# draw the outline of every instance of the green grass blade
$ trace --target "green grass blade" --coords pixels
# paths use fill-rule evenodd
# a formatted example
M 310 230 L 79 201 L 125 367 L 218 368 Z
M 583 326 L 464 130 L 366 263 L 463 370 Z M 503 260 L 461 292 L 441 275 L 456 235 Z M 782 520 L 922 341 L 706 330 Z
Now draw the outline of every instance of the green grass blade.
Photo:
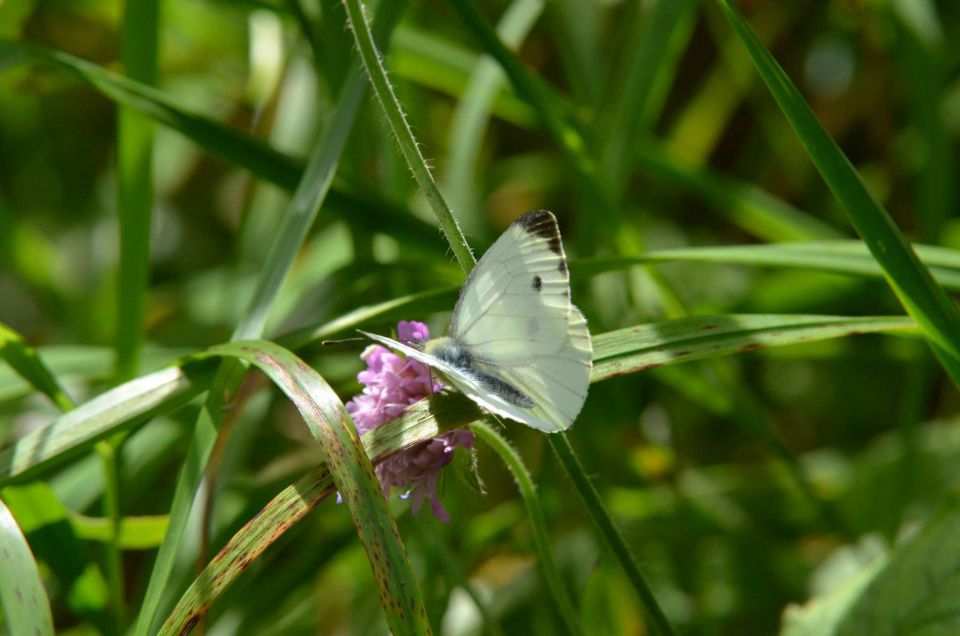
M 242 166 L 259 177 L 292 191 L 297 186 L 302 166 L 297 160 L 272 148 L 261 140 L 197 114 L 184 110 L 160 90 L 110 72 L 97 65 L 68 54 L 18 42 L 0 41 L 0 54 L 15 53 L 25 60 L 51 64 L 75 74 L 79 78 L 119 104 L 144 114 L 161 124 L 179 132 L 194 141 L 208 152 Z
M 37 390 L 49 397 L 59 409 L 65 411 L 73 407 L 73 402 L 40 357 L 35 349 L 28 344 L 19 334 L 0 321 L 0 357 L 19 375 Z
M 122 106 L 118 111 L 117 132 L 117 191 L 120 237 L 120 252 L 116 331 L 117 375 L 123 381 L 136 375 L 143 338 L 144 318 L 150 260 L 150 235 L 153 199 L 152 168 L 154 125 L 147 116 Z M 121 40 L 121 59 L 127 76 L 147 85 L 155 85 L 157 76 L 159 0 L 129 0 L 125 3 Z
M 124 550 L 145 550 L 157 548 L 161 544 L 170 518 L 166 515 L 153 515 L 151 516 L 125 516 L 121 518 L 119 526 L 119 534 L 116 539 L 118 546 Z M 91 517 L 75 514 L 70 516 L 70 522 L 77 536 L 81 539 L 89 541 L 108 542 L 114 539 L 113 519 Z
M 865 333 L 886 332 L 915 332 L 916 326 L 912 320 L 900 317 L 856 317 L 788 315 L 730 315 L 697 317 L 652 323 L 602 334 L 594 338 L 594 365 L 592 381 L 599 381 L 664 365 L 800 343 Z
M 745 245 L 667 249 L 648 252 L 638 257 L 596 258 L 570 262 L 570 269 L 579 277 L 591 277 L 605 272 L 621 270 L 624 266 L 679 262 L 719 263 L 757 266 L 802 268 L 840 274 L 881 278 L 884 272 L 862 241 L 815 241 L 764 245 Z M 947 248 L 919 245 L 916 250 L 921 259 L 944 289 L 960 290 L 960 252 Z
M 256 338 L 261 335 L 276 297 L 327 194 L 364 93 L 366 85 L 358 67 L 353 67 L 347 80 L 331 124 L 323 137 L 317 144 L 301 180 L 285 211 L 281 227 L 272 245 L 252 299 L 244 316 L 233 333 L 232 340 Z M 173 569 L 174 561 L 185 530 L 194 496 L 199 485 L 226 409 L 243 376 L 242 364 L 233 359 L 225 361 L 212 383 L 210 393 L 198 419 L 188 451 L 187 464 L 177 484 L 166 538 L 160 547 L 140 611 L 135 633 L 142 636 L 150 632 L 159 612 L 162 597 Z M 388 2 L 378 16 L 376 28 L 378 37 L 387 37 L 399 19 L 400 5 Z
M 463 91 L 452 119 L 450 129 L 450 146 L 446 164 L 446 170 L 442 183 L 453 208 L 461 211 L 461 221 L 465 223 L 469 231 L 482 228 L 474 208 L 477 200 L 476 185 L 477 162 L 489 119 L 491 107 L 498 92 L 504 83 L 503 72 L 494 60 L 484 56 L 475 66 L 468 85 Z M 544 4 L 542 0 L 515 0 L 504 13 L 496 31 L 507 45 L 516 48 L 525 37 L 542 13 Z
M 9 447 L 0 451 L 0 485 L 23 480 L 59 461 L 87 449 L 95 442 L 111 434 L 134 426 L 162 412 L 168 412 L 187 402 L 209 386 L 212 368 L 210 364 L 193 364 L 186 368 L 170 367 L 124 383 L 98 396 L 69 412 L 55 418 L 53 422 L 22 437 Z
M 695 358 L 718 356 L 761 347 L 781 346 L 859 333 L 912 330 L 913 322 L 901 317 L 864 317 L 733 315 L 664 321 L 595 336 L 595 359 L 594 382 L 611 377 L 618 368 L 627 374 L 655 365 L 685 362 Z M 123 384 L 56 418 L 52 423 L 21 438 L 12 446 L 0 452 L 0 485 L 27 478 L 65 458 L 88 448 L 95 441 L 150 417 L 157 412 L 169 412 L 208 387 L 212 373 L 210 365 L 190 363 L 181 368 L 170 367 Z M 315 329 L 318 338 L 325 338 L 390 315 L 390 302 Z M 444 290 L 443 295 L 452 296 L 456 290 Z M 629 356 L 632 367 L 621 364 Z M 311 340 L 301 337 L 298 346 Z
M 530 74 L 518 58 L 506 47 L 473 0 L 449 0 L 465 24 L 503 69 L 517 94 L 530 103 L 537 112 L 544 126 L 559 147 L 564 151 L 584 185 L 590 203 L 605 222 L 604 229 L 619 253 L 634 254 L 642 250 L 643 240 L 633 225 L 626 221 L 610 190 L 597 160 L 591 153 L 584 135 L 563 110 L 563 103 L 546 85 Z M 656 272 L 651 272 L 652 288 L 657 294 L 657 300 L 669 316 L 685 315 L 685 311 L 677 294 Z
M 6 504 L 0 498 L 0 594 L 5 622 L 11 634 L 32 634 L 38 636 L 52 636 L 55 632 L 48 598 L 38 569 L 26 540 Z
M 682 44 L 688 37 L 696 16 L 699 0 L 658 0 L 649 8 L 629 33 L 624 56 L 628 65 L 621 79 L 615 82 L 616 89 L 612 98 L 606 137 L 608 141 L 604 154 L 604 174 L 616 199 L 622 196 L 632 162 L 631 151 L 637 138 L 648 131 L 659 111 L 659 105 L 676 69 L 676 60 Z
M 735 225 L 759 238 L 770 242 L 833 239 L 842 237 L 841 233 L 827 224 L 752 184 L 737 181 L 719 174 L 705 167 L 690 166 L 667 155 L 664 149 L 649 142 L 635 144 L 635 160 L 639 169 L 648 175 L 670 186 L 695 195 L 728 218 Z
M 213 378 L 207 398 L 195 423 L 184 463 L 179 473 L 169 513 L 169 522 L 150 575 L 133 633 L 143 636 L 151 632 L 168 582 L 173 570 L 179 547 L 186 529 L 195 496 L 201 482 L 221 424 L 245 372 L 241 364 L 231 360 L 220 366 Z
M 584 633 L 580 620 L 554 560 L 545 521 L 534 483 L 518 451 L 497 432 L 483 420 L 479 420 L 471 425 L 471 430 L 494 450 L 512 474 L 522 498 L 533 530 L 533 535 L 538 555 L 538 563 L 550 592 L 567 632 L 573 636 Z
M 180 599 L 160 630 L 160 634 L 180 634 L 187 625 L 204 615 L 229 586 L 271 545 L 335 489 L 328 468 L 324 465 L 311 471 L 280 492 L 252 519 L 241 528 L 203 570 Z M 475 420 L 479 413 L 471 401 L 458 394 L 436 396 L 430 401 L 423 400 L 411 406 L 399 417 L 361 436 L 365 453 L 375 463 L 391 454 L 424 442 L 437 435 L 441 427 L 445 429 Z
M 57 587 L 67 592 L 64 596 L 72 612 L 90 623 L 105 634 L 116 633 L 116 624 L 109 612 L 110 594 L 105 580 L 96 562 L 89 559 L 88 552 L 70 523 L 70 512 L 46 482 L 36 481 L 31 483 L 2 489 L 0 496 L 16 519 L 21 529 L 31 543 L 36 560 L 43 563 L 55 579 Z
M 380 592 L 380 596 L 388 624 L 393 634 L 424 634 L 430 631 L 422 596 L 397 528 L 372 466 L 360 442 L 355 426 L 337 396 L 321 376 L 288 350 L 266 341 L 241 341 L 213 347 L 209 354 L 235 357 L 258 367 L 282 390 L 298 409 L 314 438 L 318 441 L 336 487 L 350 510 L 359 539 L 364 546 Z
M 478 63 L 482 63 L 479 56 L 456 41 L 438 34 L 402 25 L 397 31 L 388 62 L 389 74 L 420 86 L 445 93 L 458 100 L 462 98 L 471 81 L 471 74 Z M 522 128 L 536 127 L 537 122 L 536 115 L 528 104 L 509 91 L 498 87 L 490 105 L 492 114 L 505 121 Z
M 309 230 L 313 224 L 331 186 L 342 151 L 350 132 L 365 91 L 365 83 L 358 69 L 355 69 L 347 83 L 333 119 L 328 128 L 323 140 L 319 143 L 285 212 L 281 226 L 268 254 L 265 267 L 258 281 L 257 288 L 241 322 L 234 331 L 233 339 L 255 338 L 262 335 L 271 308 Z
M 886 278 L 908 313 L 912 316 L 931 343 L 941 362 L 956 384 L 960 384 L 960 313 L 920 261 L 890 216 L 876 201 L 866 188 L 857 172 L 817 120 L 812 111 L 780 66 L 753 33 L 748 25 L 727 0 L 720 0 L 721 6 L 731 24 L 750 54 L 761 76 L 804 145 L 811 158 L 860 235 L 884 271 Z
M 415 179 L 434 212 L 442 230 L 460 266 L 465 272 L 469 272 L 475 261 L 464 236 L 443 197 L 425 161 L 386 74 L 381 57 L 359 0 L 343 0 L 350 27 L 373 90 L 398 141 L 402 153 Z
M 589 509 L 604 539 L 611 548 L 624 569 L 631 583 L 637 592 L 646 611 L 645 616 L 650 633 L 666 636 L 676 633 L 659 604 L 623 536 L 583 468 L 565 433 L 548 436 L 552 447 L 578 491 L 584 503 Z

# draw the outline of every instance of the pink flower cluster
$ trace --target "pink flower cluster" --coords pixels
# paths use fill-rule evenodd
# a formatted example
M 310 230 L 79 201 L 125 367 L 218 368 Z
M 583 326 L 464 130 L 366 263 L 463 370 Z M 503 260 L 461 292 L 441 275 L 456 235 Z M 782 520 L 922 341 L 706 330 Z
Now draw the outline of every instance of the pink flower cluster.
M 409 405 L 440 390 L 444 386 L 434 378 L 426 365 L 394 353 L 379 345 L 371 345 L 360 356 L 367 364 L 367 369 L 358 374 L 358 381 L 364 385 L 363 392 L 345 405 L 361 435 L 397 416 Z M 473 434 L 465 429 L 453 429 L 421 445 L 391 456 L 376 467 L 376 473 L 387 496 L 392 487 L 405 491 L 400 497 L 411 497 L 413 514 L 417 514 L 425 500 L 429 499 L 432 513 L 441 521 L 449 522 L 449 515 L 440 502 L 436 489 L 441 469 L 452 461 L 454 448 L 461 447 L 472 448 Z M 423 323 L 401 320 L 398 324 L 398 339 L 410 343 L 424 342 L 429 339 L 429 329 Z

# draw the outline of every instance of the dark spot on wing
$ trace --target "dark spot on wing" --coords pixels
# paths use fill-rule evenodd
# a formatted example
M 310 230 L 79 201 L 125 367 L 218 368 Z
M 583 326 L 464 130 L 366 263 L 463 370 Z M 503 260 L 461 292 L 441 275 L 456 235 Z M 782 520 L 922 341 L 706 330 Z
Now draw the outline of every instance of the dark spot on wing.
M 551 212 L 544 210 L 538 210 L 524 214 L 514 222 L 528 232 L 547 240 L 549 248 L 555 253 L 562 256 L 563 254 L 559 230 L 555 217 Z
M 532 283 L 533 289 L 538 292 L 540 292 L 542 288 L 542 280 L 540 276 L 534 275 Z
M 558 264 L 557 268 L 560 273 L 566 274 L 568 270 L 567 269 L 567 265 L 565 259 L 561 259 Z

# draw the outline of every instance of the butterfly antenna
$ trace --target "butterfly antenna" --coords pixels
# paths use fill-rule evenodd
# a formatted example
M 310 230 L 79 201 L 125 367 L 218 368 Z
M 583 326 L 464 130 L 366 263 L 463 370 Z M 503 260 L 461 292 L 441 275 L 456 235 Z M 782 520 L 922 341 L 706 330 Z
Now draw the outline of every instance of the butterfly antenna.
M 353 337 L 350 338 L 322 340 L 320 345 L 326 346 L 366 340 L 365 338 L 357 337 Z

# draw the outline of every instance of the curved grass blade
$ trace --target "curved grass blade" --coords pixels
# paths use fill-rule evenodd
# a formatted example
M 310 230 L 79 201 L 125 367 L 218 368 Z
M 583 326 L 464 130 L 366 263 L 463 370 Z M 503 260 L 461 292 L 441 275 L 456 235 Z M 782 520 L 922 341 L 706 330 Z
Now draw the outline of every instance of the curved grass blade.
M 332 478 L 325 464 L 314 469 L 280 492 L 253 518 L 239 530 L 204 569 L 180 599 L 160 630 L 161 635 L 184 633 L 184 629 L 204 615 L 229 586 L 271 545 L 291 527 L 307 515 L 318 503 L 335 490 Z M 474 421 L 480 415 L 473 403 L 460 394 L 436 395 L 430 401 L 423 400 L 411 406 L 399 417 L 365 434 L 360 438 L 366 453 L 375 464 L 392 454 L 426 441 L 437 435 L 439 430 Z
M 53 621 L 48 598 L 38 569 L 26 540 L 17 523 L 4 502 L 0 499 L 0 599 L 2 603 L 4 618 L 11 634 L 33 634 L 37 636 L 52 636 L 54 632 Z
M 104 634 L 115 632 L 115 623 L 109 611 L 110 595 L 106 580 L 96 562 L 90 559 L 85 548 L 70 522 L 70 512 L 46 482 L 35 481 L 26 485 L 9 487 L 0 490 L 0 496 L 6 504 L 33 547 L 35 559 L 49 568 L 71 611 L 89 622 Z
M 0 451 L 0 485 L 24 480 L 54 464 L 86 449 L 94 443 L 115 432 L 128 429 L 150 419 L 159 413 L 167 413 L 190 400 L 208 387 L 213 367 L 208 363 L 197 363 L 186 366 L 166 368 L 119 385 L 67 413 L 61 415 L 48 425 L 34 431 L 16 441 L 12 446 Z
M 359 538 L 365 549 L 380 592 L 380 597 L 388 624 L 394 634 L 424 634 L 430 631 L 422 596 L 397 528 L 372 466 L 361 444 L 354 425 L 338 397 L 320 375 L 291 352 L 275 344 L 264 341 L 237 341 L 212 348 L 200 356 L 213 355 L 237 358 L 258 367 L 286 394 L 302 415 L 311 433 L 321 446 L 322 454 L 338 491 L 349 508 Z
M 0 355 L 12 369 L 39 391 L 49 397 L 58 408 L 63 411 L 69 410 L 74 404 L 60 384 L 38 355 L 37 351 L 24 340 L 22 336 L 4 324 L 0 321 Z
M 823 127 L 786 74 L 728 0 L 719 0 L 722 9 L 742 42 L 750 54 L 761 76 L 805 147 L 812 160 L 858 232 L 885 273 L 885 277 L 909 315 L 913 317 L 931 343 L 938 358 L 955 383 L 960 385 L 960 313 L 921 262 L 888 213 L 869 193 L 855 169 Z
M 123 384 L 80 406 L 72 413 L 58 417 L 52 423 L 25 436 L 6 449 L 0 450 L 0 486 L 32 477 L 70 456 L 80 453 L 95 442 L 119 430 L 124 430 L 161 413 L 168 413 L 209 388 L 213 375 L 213 365 L 208 362 L 191 362 L 178 367 L 168 367 Z M 361 308 L 322 325 L 291 333 L 280 341 L 287 348 L 299 348 L 371 323 L 407 316 L 412 311 L 439 311 L 449 307 L 456 297 L 457 288 L 450 288 L 403 297 L 369 307 Z M 94 355 L 99 361 L 101 350 L 83 348 L 77 359 L 82 362 Z M 69 349 L 63 361 L 71 369 L 76 354 Z M 105 363 L 102 370 L 109 371 Z
M 707 332 L 714 332 L 708 350 L 695 352 L 697 357 L 724 355 L 746 349 L 787 345 L 857 333 L 912 330 L 914 323 L 903 317 L 867 318 L 800 316 L 731 315 L 685 319 L 650 324 L 595 336 L 595 381 L 606 379 L 626 356 L 634 356 L 635 367 L 620 367 L 620 373 L 631 373 L 651 367 L 694 359 L 693 353 L 682 353 L 686 345 L 696 341 Z M 49 425 L 31 433 L 0 453 L 0 485 L 25 479 L 86 448 L 99 439 L 152 417 L 157 413 L 168 413 L 207 388 L 212 376 L 212 365 L 191 363 L 181 368 L 167 368 L 121 385 L 57 418 Z M 410 307 L 447 307 L 457 291 L 453 288 L 406 297 L 359 310 L 319 327 L 292 334 L 285 342 L 298 347 L 390 316 L 404 315 Z M 669 346 L 680 350 L 670 354 Z
M 594 338 L 594 366 L 591 380 L 595 382 L 660 366 L 762 349 L 866 333 L 915 333 L 917 324 L 905 317 L 862 317 L 783 315 L 722 315 L 690 318 L 652 323 L 602 334 Z
M 705 356 L 722 355 L 737 351 L 794 344 L 858 333 L 910 330 L 914 324 L 905 318 L 853 318 L 810 316 L 738 316 L 738 321 L 721 329 L 715 328 L 718 318 L 709 317 L 667 322 L 645 327 L 599 335 L 594 338 L 597 363 L 592 381 L 599 382 L 615 376 L 642 371 L 654 364 L 674 364 Z M 305 515 L 322 497 L 322 492 L 330 483 L 323 481 L 325 472 L 321 467 L 283 491 L 256 517 L 241 529 L 191 586 L 164 624 L 164 632 L 177 633 L 195 617 L 203 615 L 229 585 L 281 534 L 276 527 L 287 528 Z M 426 439 L 436 427 L 441 430 L 477 419 L 478 412 L 471 402 L 458 394 L 435 396 L 414 406 L 399 420 L 381 428 L 375 439 L 369 433 L 362 440 L 368 455 L 378 460 L 382 455 Z M 624 561 L 624 568 L 636 569 L 634 565 Z M 617 542 L 607 537 L 616 553 Z M 328 334 L 338 333 L 340 328 L 330 328 Z M 684 354 L 698 347 L 701 351 Z
M 231 340 L 256 338 L 261 335 L 280 288 L 290 269 L 304 239 L 326 197 L 339 164 L 339 160 L 367 85 L 358 66 L 353 66 L 343 88 L 333 119 L 311 154 L 306 170 L 285 210 L 281 228 L 274 240 L 253 296 L 243 318 L 232 334 Z M 197 420 L 188 450 L 187 463 L 176 487 L 166 539 L 160 547 L 137 620 L 135 634 L 143 636 L 150 632 L 159 612 L 159 608 L 189 516 L 192 503 L 205 469 L 227 406 L 234 395 L 244 374 L 243 364 L 234 359 L 224 361 L 214 379 L 206 401 Z M 387 2 L 377 16 L 376 30 L 378 38 L 386 38 L 399 20 L 402 4 Z

